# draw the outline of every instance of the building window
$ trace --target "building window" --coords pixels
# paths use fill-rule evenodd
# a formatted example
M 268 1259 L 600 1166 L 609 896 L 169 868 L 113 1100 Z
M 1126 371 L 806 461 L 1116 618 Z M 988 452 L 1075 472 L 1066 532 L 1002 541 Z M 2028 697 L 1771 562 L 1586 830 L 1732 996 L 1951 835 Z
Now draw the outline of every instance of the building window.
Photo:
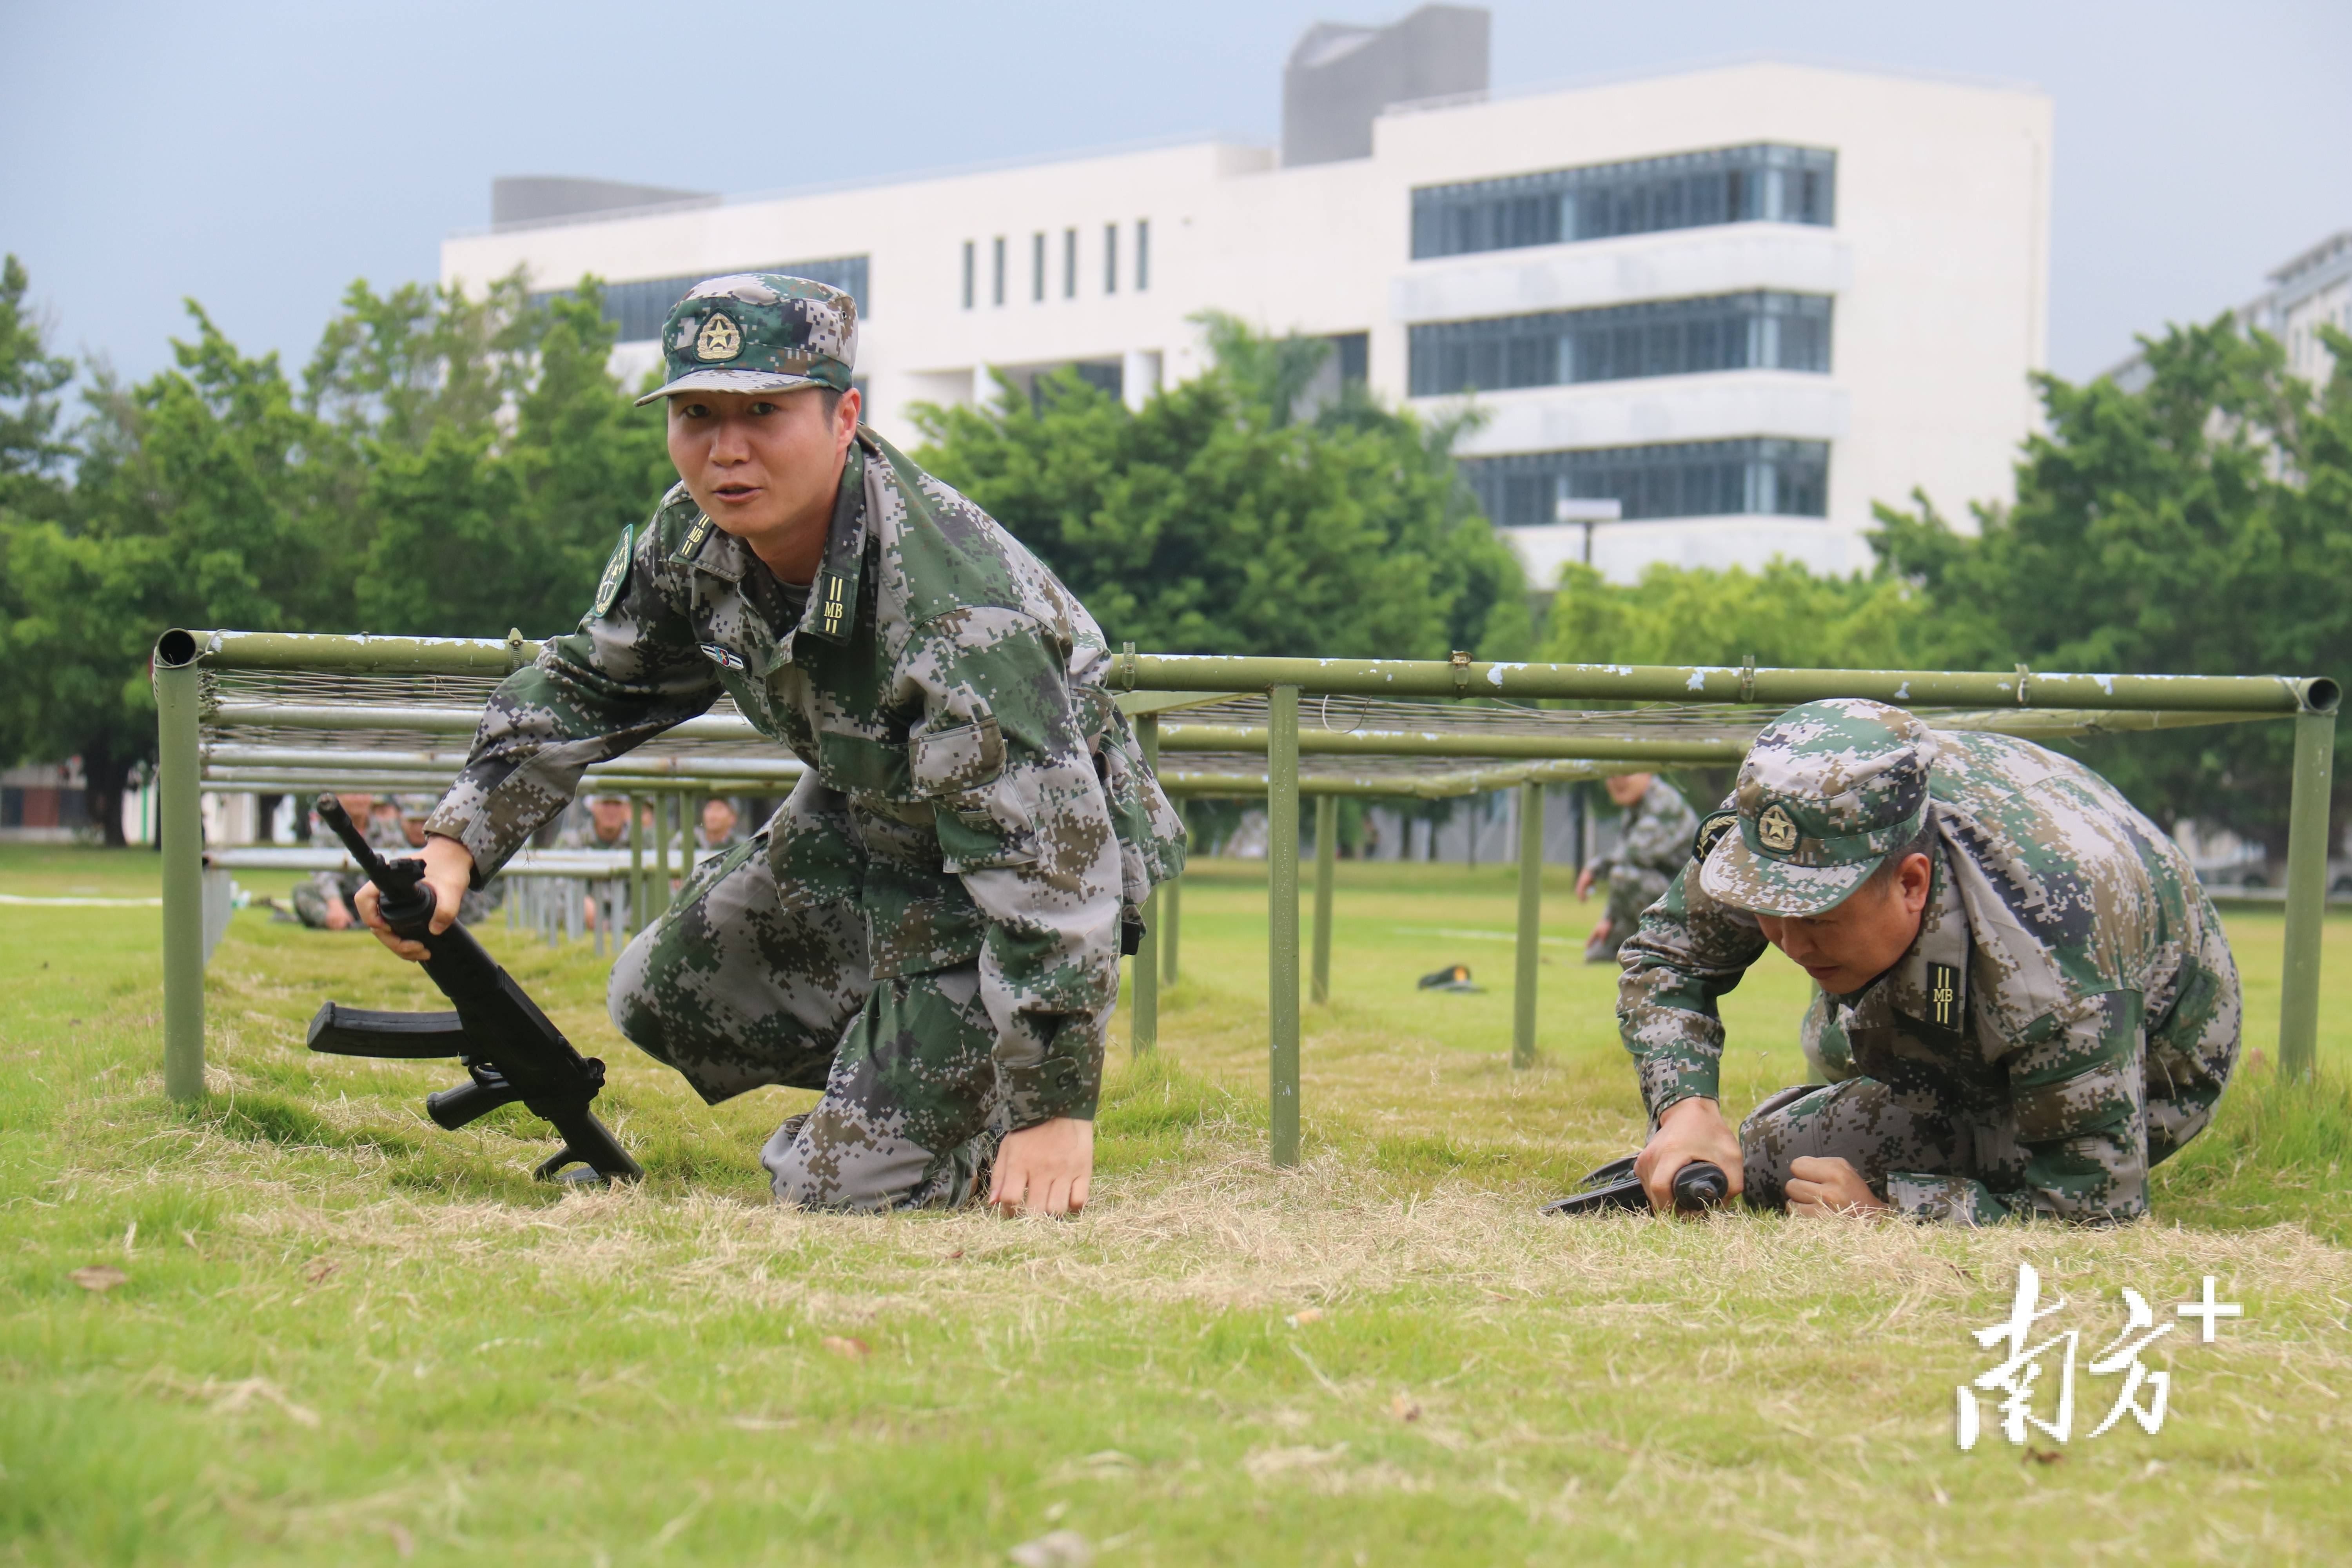
M 1150 284 L 1150 227 L 1149 220 L 1138 220 L 1136 227 L 1135 287 L 1138 292 L 1148 290 Z
M 1077 293 L 1079 232 L 1074 227 L 1065 230 L 1063 251 L 1063 296 L 1066 299 L 1074 299 Z
M 1775 144 L 1751 145 L 1418 189 L 1412 194 L 1412 257 L 1422 258 L 1748 221 L 1768 221 L 1825 226 L 1834 223 L 1834 152 Z
M 971 310 L 975 302 L 976 247 L 974 241 L 967 240 L 962 245 L 961 302 L 963 310 Z
M 1114 295 L 1118 290 L 1118 228 L 1116 224 L 1106 224 L 1104 230 L 1104 292 Z
M 1033 234 L 1032 255 L 1032 302 L 1043 302 L 1046 294 L 1046 236 L 1042 230 Z
M 996 237 L 992 243 L 992 304 L 1000 307 L 1004 304 L 1006 293 L 1006 239 L 1003 237 Z
M 1737 294 L 1412 327 L 1409 337 L 1409 395 L 1418 396 L 1754 368 L 1828 374 L 1832 302 L 1830 297 L 1748 290 Z
M 1561 499 L 1617 500 L 1626 520 L 1753 514 L 1825 517 L 1828 443 L 1768 438 L 1544 452 L 1462 459 L 1459 466 L 1492 522 L 1508 527 L 1555 523 Z
M 698 283 L 719 273 L 703 272 L 603 285 L 601 292 L 604 317 L 614 324 L 617 343 L 657 340 L 670 310 Z M 775 272 L 820 281 L 851 294 L 862 319 L 870 315 L 869 258 L 861 256 L 759 264 L 736 270 Z M 535 292 L 529 297 L 532 307 L 541 308 L 567 290 Z M 967 247 L 967 305 L 969 301 L 969 244 Z

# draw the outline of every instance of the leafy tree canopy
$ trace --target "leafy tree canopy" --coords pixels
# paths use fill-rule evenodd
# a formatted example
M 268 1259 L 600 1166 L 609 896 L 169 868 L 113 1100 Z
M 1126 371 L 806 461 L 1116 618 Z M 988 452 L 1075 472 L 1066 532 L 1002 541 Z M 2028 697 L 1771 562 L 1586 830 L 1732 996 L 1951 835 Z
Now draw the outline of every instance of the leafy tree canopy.
M 1000 377 L 1000 398 L 984 407 L 924 408 L 916 416 L 928 439 L 916 458 L 981 505 L 1044 558 L 1094 613 L 1113 642 L 1198 653 L 1440 658 L 1459 647 L 1493 657 L 1524 657 L 1530 637 L 1522 575 L 1514 556 L 1489 531 L 1450 458 L 1457 427 L 1432 426 L 1353 393 L 1312 411 L 1301 405 L 1329 347 L 1319 341 L 1263 338 L 1226 318 L 1209 317 L 1213 368 L 1131 409 L 1066 372 L 1041 378 L 1033 398 Z

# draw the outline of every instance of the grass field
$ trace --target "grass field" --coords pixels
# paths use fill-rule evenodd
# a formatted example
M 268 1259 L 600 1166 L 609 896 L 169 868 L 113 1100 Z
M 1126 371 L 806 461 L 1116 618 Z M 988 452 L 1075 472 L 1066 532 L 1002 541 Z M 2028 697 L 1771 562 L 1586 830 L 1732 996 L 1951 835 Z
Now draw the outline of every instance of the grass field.
M 210 1102 L 185 1113 L 161 1100 L 156 910 L 0 906 L 0 1561 L 58 1563 L 991 1563 L 1057 1530 L 1114 1563 L 2342 1562 L 2352 1416 L 2352 1109 L 2338 1074 L 2311 1093 L 2248 1063 L 2215 1129 L 2159 1175 L 2153 1220 L 2103 1233 L 2027 1226 L 1972 1234 L 1727 1214 L 1700 1222 L 1546 1220 L 1537 1203 L 1640 1138 L 1640 1110 L 1611 1018 L 1611 973 L 1577 962 L 1594 909 L 1549 889 L 1538 1067 L 1508 1068 L 1511 879 L 1507 869 L 1343 865 L 1332 1006 L 1307 1008 L 1304 1166 L 1265 1164 L 1263 868 L 1209 862 L 1187 882 L 1182 980 L 1165 998 L 1160 1054 L 1138 1065 L 1114 1042 L 1093 1208 L 1071 1224 L 958 1215 L 857 1218 L 780 1212 L 766 1203 L 756 1144 L 810 1096 L 767 1091 L 709 1110 L 613 1034 L 593 956 L 483 932 L 573 1040 L 614 1067 L 605 1112 L 650 1172 L 639 1191 L 559 1195 L 527 1180 L 546 1130 L 515 1111 L 446 1135 L 418 1109 L 448 1068 L 310 1057 L 301 1030 L 320 1000 L 431 1006 L 422 978 L 368 942 L 238 916 L 209 971 Z M 2042 1331 L 2079 1328 L 2085 1365 L 2124 1326 L 2119 1287 L 2140 1290 L 2165 1323 L 2209 1273 L 2246 1314 L 2203 1344 L 2185 1323 L 2143 1358 L 2174 1376 L 2165 1426 L 2089 1437 L 2121 1383 L 2079 1371 L 2074 1441 L 1955 1447 L 1953 1389 L 1993 1363 L 1969 1333 L 2004 1318 L 2021 1260 L 2068 1302 Z M 1729 1001 L 1731 1109 L 1803 1075 L 1794 1041 L 1802 976 L 1773 955 Z M 0 893 L 152 897 L 152 854 L 0 847 Z M 2280 920 L 2233 915 L 2253 1048 L 2274 1051 Z M 2330 923 L 2322 1061 L 2352 1057 L 2352 921 Z M 1414 977 L 1458 958 L 1488 994 L 1416 994 Z M 103 1265 L 127 1277 L 101 1292 L 70 1276 Z

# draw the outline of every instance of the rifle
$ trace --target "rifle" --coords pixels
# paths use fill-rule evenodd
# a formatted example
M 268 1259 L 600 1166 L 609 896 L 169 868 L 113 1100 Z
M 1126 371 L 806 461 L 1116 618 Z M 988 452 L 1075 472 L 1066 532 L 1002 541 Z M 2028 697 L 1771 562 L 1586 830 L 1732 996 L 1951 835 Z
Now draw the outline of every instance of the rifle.
M 321 794 L 314 807 L 381 894 L 380 910 L 394 933 L 424 944 L 429 952 L 420 966 L 456 1007 L 452 1012 L 414 1013 L 363 1009 L 326 1002 L 310 1023 L 307 1042 L 314 1052 L 386 1059 L 460 1058 L 472 1081 L 429 1096 L 425 1108 L 435 1123 L 453 1131 L 497 1108 L 518 1101 L 556 1128 L 564 1145 L 533 1171 L 539 1180 L 639 1182 L 645 1173 L 590 1110 L 605 1079 L 603 1061 L 581 1056 L 502 967 L 458 923 L 437 934 L 429 930 L 436 901 L 420 858 L 379 859 L 334 796 Z M 574 1163 L 587 1165 L 589 1173 L 557 1174 Z
M 1588 1173 L 1576 1193 L 1544 1206 L 1544 1214 L 1586 1215 L 1617 1209 L 1646 1211 L 1651 1205 L 1641 1181 L 1633 1174 L 1635 1156 L 1627 1156 Z M 1676 1172 L 1672 1190 L 1677 1212 L 1696 1213 L 1721 1205 L 1728 1196 L 1728 1182 L 1723 1171 L 1712 1162 L 1694 1161 L 1684 1165 Z

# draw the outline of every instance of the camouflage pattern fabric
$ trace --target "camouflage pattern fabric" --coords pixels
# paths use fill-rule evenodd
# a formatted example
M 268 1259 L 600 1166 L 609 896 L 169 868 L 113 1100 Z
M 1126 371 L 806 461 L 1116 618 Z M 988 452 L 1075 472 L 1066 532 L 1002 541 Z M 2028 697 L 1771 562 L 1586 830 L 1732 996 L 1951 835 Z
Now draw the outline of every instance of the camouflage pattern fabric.
M 328 929 L 328 908 L 331 902 L 341 902 L 352 916 L 355 929 L 357 921 L 353 899 L 363 879 L 355 872 L 320 871 L 295 886 L 289 897 L 294 915 L 306 928 Z
M 716 278 L 699 283 L 670 310 L 662 333 L 666 384 L 635 401 L 641 406 L 677 393 L 697 390 L 741 393 L 792 390 L 816 384 L 848 391 L 857 341 L 856 308 L 852 295 L 814 280 L 773 273 L 746 273 Z
M 807 1206 L 854 1209 L 950 1205 L 980 1196 L 995 1144 L 1011 1126 L 1011 1099 L 999 1041 L 1032 1026 L 1019 1010 L 998 1016 L 979 963 L 877 977 L 856 890 L 877 869 L 849 798 L 807 776 L 765 830 L 698 868 L 673 908 L 630 944 L 615 969 L 608 998 L 613 1019 L 628 1038 L 679 1071 L 711 1103 L 763 1084 L 824 1090 L 817 1108 L 785 1122 L 762 1152 L 778 1198 Z M 1107 1005 L 1082 1033 L 1093 1042 L 1097 1072 Z
M 2206 1126 L 2237 1058 L 2242 1021 L 2238 977 L 2218 917 L 2176 845 L 2100 777 L 2071 761 L 2019 739 L 1919 729 L 1933 840 L 1931 889 L 1917 940 L 1895 966 L 1854 996 L 1817 996 L 1803 1028 L 1809 1057 L 1837 1090 L 1751 1118 L 1751 1182 L 1768 1202 L 1793 1158 L 1834 1144 L 1891 1204 L 1918 1216 L 1975 1224 L 2028 1213 L 2095 1222 L 2145 1213 L 2147 1172 Z M 1767 948 L 1754 913 L 1716 895 L 1717 863 L 1748 850 L 1742 832 L 1719 832 L 1706 860 L 1687 866 L 1626 948 L 1618 1016 L 1653 1119 L 1685 1097 L 1717 1098 L 1724 1033 L 1716 1005 Z M 1912 817 L 1908 782 L 1896 776 L 1879 791 L 1881 820 Z M 1768 810 L 1789 797 L 1763 793 L 1726 802 L 1726 811 Z
M 1121 918 L 1182 866 L 1181 826 L 1103 681 L 1111 658 L 1094 620 L 1044 565 L 975 507 L 865 429 L 852 447 L 815 590 L 797 615 L 787 612 L 781 585 L 747 547 L 704 519 L 681 484 L 648 525 L 625 538 L 581 626 L 502 683 L 488 708 L 467 766 L 427 826 L 467 845 L 480 878 L 493 872 L 575 793 L 583 771 L 705 710 L 721 692 L 811 767 L 803 787 L 822 792 L 856 879 L 834 888 L 841 919 L 859 927 L 871 980 L 931 973 L 975 963 L 1014 1130 L 1059 1116 L 1091 1117 L 1098 1093 L 1101 1037 L 1117 988 Z M 809 984 L 837 984 L 821 966 Z
M 1643 911 L 1660 898 L 1689 854 L 1699 818 L 1676 789 L 1655 776 L 1646 790 L 1625 812 L 1616 847 L 1595 863 L 1596 871 L 1606 877 L 1609 892 L 1606 910 L 1612 950 L 1620 951 L 1637 928 Z

